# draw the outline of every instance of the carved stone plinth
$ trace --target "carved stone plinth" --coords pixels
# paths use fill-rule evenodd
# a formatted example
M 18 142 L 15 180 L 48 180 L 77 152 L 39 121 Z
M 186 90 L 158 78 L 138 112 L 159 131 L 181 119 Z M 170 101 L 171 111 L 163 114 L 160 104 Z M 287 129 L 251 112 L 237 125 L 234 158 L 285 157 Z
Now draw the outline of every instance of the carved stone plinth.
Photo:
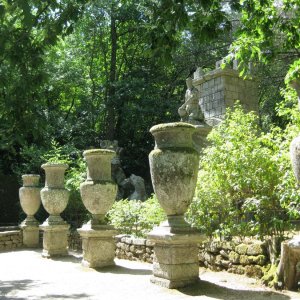
M 68 238 L 69 228 L 70 226 L 68 224 L 52 225 L 47 224 L 47 221 L 40 225 L 40 227 L 43 231 L 43 249 L 42 256 L 47 258 L 55 256 L 63 256 L 68 254 Z
M 45 187 L 41 191 L 41 198 L 44 207 L 49 214 L 49 216 L 46 220 L 40 227 L 43 232 L 43 251 L 42 256 L 45 257 L 68 255 L 68 237 L 69 225 L 62 219 L 60 215 L 66 207 L 69 199 L 69 191 L 64 188 L 64 173 L 68 166 L 69 165 L 58 163 L 48 163 L 41 166 L 45 170 L 46 176 Z
M 39 245 L 39 230 L 38 223 L 35 225 L 27 225 L 21 224 L 20 227 L 22 231 L 23 237 L 23 245 L 29 248 L 37 248 Z
M 116 231 L 111 226 L 107 225 L 103 225 L 93 226 L 93 227 L 89 224 L 85 224 L 82 228 L 78 229 L 78 231 L 82 239 L 83 258 L 82 263 L 83 266 L 93 268 L 98 268 L 107 266 L 114 265 L 115 249 L 115 243 L 114 236 L 116 235 Z
M 164 227 L 161 225 L 153 230 L 148 236 L 149 240 L 154 243 L 154 252 L 155 254 L 153 264 L 153 275 L 151 279 L 151 282 L 170 289 L 183 287 L 195 283 L 199 280 L 198 243 L 203 242 L 204 237 L 192 231 L 184 233 L 171 233 L 170 227 Z

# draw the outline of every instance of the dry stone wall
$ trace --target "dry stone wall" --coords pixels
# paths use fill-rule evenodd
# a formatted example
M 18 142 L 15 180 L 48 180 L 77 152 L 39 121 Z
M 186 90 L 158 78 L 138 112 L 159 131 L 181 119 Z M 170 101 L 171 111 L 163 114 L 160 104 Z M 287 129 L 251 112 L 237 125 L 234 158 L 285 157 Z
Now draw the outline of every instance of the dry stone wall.
M 250 277 L 262 278 L 263 274 L 263 267 L 270 263 L 269 256 L 267 249 L 266 243 L 252 240 L 244 243 L 230 241 L 232 242 L 210 241 L 199 246 L 199 265 L 217 271 L 225 270 L 232 273 L 239 274 L 244 274 Z M 136 239 L 129 236 L 123 236 L 121 235 L 116 237 L 116 257 L 121 259 L 138 260 L 152 263 L 154 255 L 153 250 L 153 245 L 145 239 Z
M 153 248 L 153 243 L 142 238 L 134 238 L 130 236 L 126 235 L 120 235 L 116 237 L 116 257 L 122 259 L 134 260 L 137 261 L 137 260 L 146 262 L 151 263 L 153 262 L 154 253 Z
M 22 237 L 22 233 L 21 230 L 8 230 L 6 231 L 0 231 L 0 251 L 8 251 L 23 247 Z
M 255 241 L 251 241 L 240 243 L 232 241 L 228 242 L 215 241 L 207 242 L 201 245 L 199 252 L 199 259 L 200 265 L 216 271 L 220 271 L 225 270 L 232 273 L 240 274 L 244 274 L 250 277 L 254 277 L 261 278 L 263 275 L 263 267 L 270 263 L 266 242 Z

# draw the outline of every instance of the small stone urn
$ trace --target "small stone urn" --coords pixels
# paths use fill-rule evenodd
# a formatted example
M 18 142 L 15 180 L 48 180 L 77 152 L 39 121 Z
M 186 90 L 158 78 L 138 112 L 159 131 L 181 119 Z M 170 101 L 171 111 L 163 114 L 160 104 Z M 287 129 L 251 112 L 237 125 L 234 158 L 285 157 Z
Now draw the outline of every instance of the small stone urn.
M 78 231 L 82 239 L 83 256 L 82 265 L 89 267 L 102 267 L 114 264 L 115 248 L 115 242 L 113 237 L 116 233 L 115 229 L 111 226 L 106 224 L 105 219 L 105 215 L 114 203 L 117 191 L 117 185 L 111 180 L 111 163 L 112 159 L 115 155 L 114 151 L 103 149 L 94 149 L 90 150 L 84 151 L 83 155 L 87 164 L 87 180 L 80 185 L 80 191 L 83 203 L 87 209 L 92 215 L 91 219 L 88 223 L 83 225 Z
M 19 193 L 20 203 L 23 210 L 27 216 L 25 220 L 19 225 L 22 230 L 23 234 L 23 243 L 25 247 L 33 248 L 38 247 L 39 243 L 39 229 L 38 225 L 39 225 L 38 221 L 35 219 L 34 215 L 38 210 L 41 204 L 39 183 L 40 177 L 39 175 L 29 174 L 22 175 L 23 185 L 24 186 L 19 189 Z
M 292 239 L 285 241 L 281 243 L 281 254 L 280 261 L 277 272 L 278 282 L 282 282 L 282 287 L 291 290 L 296 289 L 300 287 L 300 235 L 295 235 Z M 298 183 L 298 188 L 300 184 L 300 134 L 291 142 L 290 149 L 290 155 L 292 166 L 296 180 Z M 293 80 L 289 85 L 296 90 L 298 97 L 298 104 L 300 110 L 300 78 Z
M 45 171 L 46 178 L 45 182 L 45 186 L 41 191 L 41 197 L 42 203 L 45 209 L 49 214 L 47 220 L 39 227 L 44 231 L 43 240 L 43 256 L 47 257 L 59 255 L 66 255 L 68 247 L 68 235 L 69 225 L 62 219 L 60 215 L 67 206 L 69 197 L 69 191 L 64 188 L 64 174 L 68 166 L 67 164 L 55 163 L 47 163 L 42 165 L 42 167 Z
M 155 139 L 155 149 L 150 153 L 149 157 L 151 176 L 153 187 L 159 202 L 167 215 L 167 221 L 162 224 L 149 233 L 148 238 L 154 245 L 154 249 L 155 257 L 153 265 L 153 273 L 152 282 L 168 288 L 176 288 L 186 286 L 199 280 L 198 245 L 204 238 L 184 220 L 184 214 L 188 208 L 192 200 L 196 185 L 198 170 L 199 156 L 194 144 L 193 139 L 196 129 L 193 125 L 181 122 L 176 123 L 161 124 L 154 126 L 150 130 Z

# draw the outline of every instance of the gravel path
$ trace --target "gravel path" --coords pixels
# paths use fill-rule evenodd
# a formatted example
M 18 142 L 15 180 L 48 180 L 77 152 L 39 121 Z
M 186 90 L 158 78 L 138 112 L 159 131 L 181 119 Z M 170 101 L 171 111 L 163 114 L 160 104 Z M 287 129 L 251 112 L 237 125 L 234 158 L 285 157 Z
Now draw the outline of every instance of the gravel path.
M 300 293 L 292 292 L 275 292 L 259 284 L 253 279 L 238 275 L 221 272 L 212 272 L 200 268 L 200 280 L 198 284 L 177 290 L 169 290 L 150 283 L 151 269 L 151 264 L 121 260 L 116 260 L 116 266 L 97 270 L 85 268 L 80 265 L 81 257 L 74 254 L 64 258 L 50 259 L 41 258 L 41 250 L 21 250 L 16 252 L 0 253 L 0 299 L 26 300 L 45 299 L 95 299 L 107 300 L 116 299 L 133 300 L 137 299 L 142 300 L 157 300 L 208 299 L 229 300 L 234 299 L 238 300 L 245 299 L 253 300 L 268 299 L 281 300 L 300 299 Z

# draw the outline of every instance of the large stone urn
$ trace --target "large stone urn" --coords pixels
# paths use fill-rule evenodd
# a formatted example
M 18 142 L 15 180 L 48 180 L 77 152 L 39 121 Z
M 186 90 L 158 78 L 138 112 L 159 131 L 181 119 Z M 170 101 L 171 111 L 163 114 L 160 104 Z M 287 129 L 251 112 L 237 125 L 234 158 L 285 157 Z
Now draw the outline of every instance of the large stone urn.
M 179 122 L 175 123 L 162 124 L 154 126 L 150 130 L 155 139 L 155 149 L 150 153 L 149 157 L 151 176 L 153 187 L 159 202 L 167 215 L 167 220 L 154 229 L 148 236 L 149 240 L 154 243 L 154 249 L 155 257 L 153 265 L 153 273 L 152 282 L 168 288 L 175 288 L 182 287 L 195 282 L 199 280 L 198 245 L 204 238 L 184 220 L 184 214 L 187 210 L 192 200 L 196 185 L 198 170 L 199 156 L 192 137 L 196 133 L 196 129 L 193 125 Z
M 43 237 L 43 256 L 48 257 L 62 255 L 66 255 L 68 252 L 68 237 L 69 225 L 62 219 L 60 215 L 65 209 L 68 203 L 69 195 L 69 191 L 64 188 L 64 174 L 68 166 L 67 164 L 57 163 L 47 163 L 42 165 L 42 167 L 45 171 L 46 178 L 45 182 L 45 186 L 41 191 L 41 197 L 42 203 L 45 209 L 49 214 L 49 216 L 46 220 L 40 227 L 44 232 Z
M 26 174 L 22 176 L 23 183 L 23 187 L 19 188 L 19 193 L 20 203 L 23 210 L 27 216 L 25 220 L 19 225 L 22 230 L 23 236 L 23 242 L 24 246 L 31 248 L 38 247 L 39 243 L 39 229 L 38 225 L 39 225 L 38 221 L 35 219 L 34 215 L 38 210 L 41 204 L 39 183 L 40 177 L 39 175 L 31 174 Z
M 278 282 L 282 282 L 282 287 L 291 290 L 295 289 L 299 289 L 300 285 L 300 235 L 295 235 L 292 239 L 282 242 L 281 247 L 281 255 L 277 273 L 278 278 Z M 290 149 L 290 155 L 293 171 L 299 187 L 300 183 L 300 134 L 291 142 Z M 296 90 L 298 97 L 298 104 L 300 110 L 300 78 L 298 79 L 294 79 L 289 85 Z
M 82 239 L 83 256 L 82 265 L 95 268 L 102 267 L 114 264 L 115 250 L 115 245 L 114 236 L 116 232 L 113 226 L 107 224 L 104 217 L 114 203 L 117 191 L 117 185 L 111 180 L 111 163 L 112 159 L 115 155 L 114 151 L 103 149 L 93 149 L 82 152 L 85 160 L 86 160 L 87 166 L 87 180 L 80 185 L 80 191 L 83 203 L 87 209 L 91 214 L 91 219 L 88 223 L 83 225 L 78 231 Z

